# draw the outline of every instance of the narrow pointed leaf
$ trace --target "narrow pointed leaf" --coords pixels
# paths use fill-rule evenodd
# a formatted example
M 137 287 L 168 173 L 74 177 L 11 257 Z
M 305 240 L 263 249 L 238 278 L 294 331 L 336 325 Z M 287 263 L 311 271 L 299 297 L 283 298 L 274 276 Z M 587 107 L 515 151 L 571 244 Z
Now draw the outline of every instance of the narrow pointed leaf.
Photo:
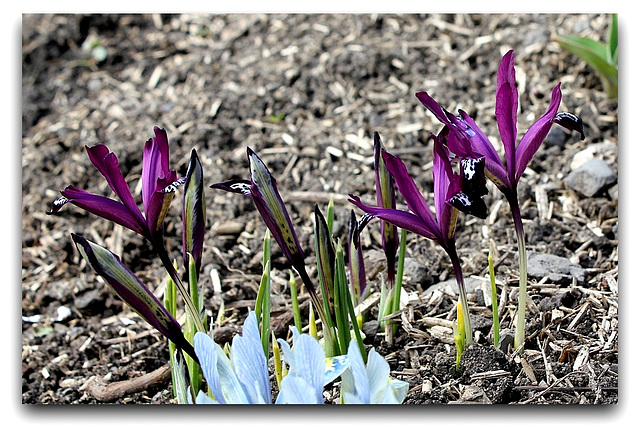
M 323 291 L 323 295 L 326 299 L 330 312 L 333 313 L 334 297 L 334 282 L 335 260 L 335 252 L 333 246 L 332 238 L 325 219 L 317 204 L 314 208 L 315 220 L 315 230 L 316 252 L 319 276 Z

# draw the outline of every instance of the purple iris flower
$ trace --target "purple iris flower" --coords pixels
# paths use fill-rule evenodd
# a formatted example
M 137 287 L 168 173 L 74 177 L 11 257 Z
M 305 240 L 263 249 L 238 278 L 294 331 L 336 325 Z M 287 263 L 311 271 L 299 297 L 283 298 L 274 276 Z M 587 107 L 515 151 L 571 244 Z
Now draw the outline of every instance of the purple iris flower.
M 250 180 L 238 179 L 229 180 L 211 185 L 210 187 L 244 195 L 252 198 L 259 213 L 288 260 L 298 272 L 304 269 L 304 255 L 288 212 L 277 188 L 277 182 L 261 159 L 251 148 L 247 148 L 247 154 L 250 166 Z
M 444 145 L 442 136 L 432 136 L 434 143 L 434 164 L 433 169 L 435 214 L 432 212 L 401 159 L 382 149 L 382 157 L 389 172 L 395 180 L 398 190 L 404 199 L 410 211 L 406 211 L 390 208 L 364 205 L 357 196 L 351 195 L 350 202 L 357 206 L 365 212 L 381 219 L 394 225 L 438 242 L 443 248 L 447 250 L 453 247 L 457 214 L 451 207 L 448 201 L 459 191 L 460 177 L 453 171 L 447 149 Z
M 395 180 L 398 190 L 408 206 L 409 211 L 366 205 L 355 195 L 350 195 L 350 202 L 365 212 L 394 225 L 435 241 L 443 247 L 450 257 L 459 286 L 461 302 L 466 310 L 465 326 L 467 327 L 467 344 L 472 341 L 472 333 L 465 292 L 462 271 L 455 244 L 455 226 L 457 219 L 458 210 L 451 206 L 451 199 L 461 190 L 461 175 L 453 171 L 449 152 L 444 144 L 444 134 L 436 136 L 432 135 L 434 142 L 434 158 L 433 171 L 435 214 L 432 212 L 401 159 L 382 149 L 382 157 L 389 173 Z
M 442 122 L 449 131 L 447 146 L 457 156 L 467 158 L 484 158 L 485 173 L 505 196 L 509 204 L 512 213 L 518 245 L 520 278 L 518 310 L 514 343 L 515 348 L 520 348 L 524 343 L 527 288 L 527 263 L 524 228 L 517 196 L 517 184 L 554 123 L 573 131 L 579 131 L 582 140 L 585 137 L 583 123 L 579 117 L 566 112 L 558 113 L 562 95 L 559 82 L 554 88 L 551 95 L 551 101 L 546 111 L 525 133 L 518 142 L 517 115 L 519 98 L 516 82 L 513 50 L 509 50 L 503 57 L 500 63 L 497 74 L 496 103 L 495 113 L 498 129 L 504 149 L 505 158 L 504 163 L 485 134 L 467 113 L 460 111 L 457 117 L 446 111 L 431 97 L 425 92 L 418 92 L 416 95 L 420 102 Z
M 444 109 L 430 96 L 425 92 L 418 92 L 416 96 L 424 106 L 434 114 L 438 120 L 447 126 L 451 132 L 447 145 L 452 152 L 459 157 L 472 158 L 484 157 L 485 171 L 488 176 L 504 194 L 515 191 L 519 180 L 554 123 L 569 129 L 578 131 L 584 140 L 583 122 L 577 116 L 567 113 L 558 113 L 562 95 L 559 82 L 552 91 L 551 100 L 547 110 L 529 129 L 518 142 L 517 126 L 518 92 L 516 84 L 513 49 L 503 56 L 497 75 L 496 107 L 495 111 L 498 128 L 505 152 L 505 162 L 501 159 L 493 145 L 485 134 L 468 114 L 461 110 L 457 117 Z
M 104 144 L 98 144 L 92 147 L 86 147 L 90 160 L 106 179 L 110 187 L 120 201 L 93 194 L 71 185 L 61 191 L 61 197 L 55 200 L 47 214 L 57 213 L 65 203 L 71 203 L 87 211 L 128 228 L 143 236 L 155 244 L 162 240 L 163 221 L 176 189 L 184 181 L 177 178 L 175 170 L 169 170 L 169 149 L 166 131 L 154 126 L 155 137 L 148 140 L 145 145 L 143 155 L 142 182 L 142 199 L 144 215 L 139 208 L 120 169 L 117 157 Z
M 137 204 L 120 169 L 117 157 L 104 144 L 98 144 L 92 147 L 86 147 L 90 160 L 106 179 L 110 187 L 120 201 L 93 194 L 71 185 L 61 192 L 62 196 L 55 200 L 47 214 L 56 214 L 66 203 L 71 203 L 91 213 L 121 225 L 134 231 L 148 239 L 183 296 L 188 311 L 194 319 L 199 319 L 199 315 L 177 273 L 163 243 L 163 222 L 172 200 L 179 186 L 184 184 L 185 178 L 177 178 L 176 171 L 169 168 L 169 144 L 166 131 L 158 127 L 154 127 L 155 136 L 145 143 L 143 154 L 142 181 L 142 196 L 143 214 Z M 196 321 L 197 327 L 204 328 Z

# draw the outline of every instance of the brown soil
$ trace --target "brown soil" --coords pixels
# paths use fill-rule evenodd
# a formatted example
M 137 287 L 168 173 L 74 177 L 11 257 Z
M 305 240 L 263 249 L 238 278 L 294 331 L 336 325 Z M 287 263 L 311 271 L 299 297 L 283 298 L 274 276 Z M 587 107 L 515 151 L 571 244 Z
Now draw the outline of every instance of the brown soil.
M 554 129 L 523 177 L 520 195 L 529 250 L 566 257 L 585 271 L 582 279 L 531 278 L 527 344 L 521 357 L 491 346 L 491 312 L 480 290 L 471 289 L 471 307 L 477 342 L 464 353 L 460 372 L 454 371 L 455 351 L 449 327 L 456 296 L 430 287 L 454 276 L 443 251 L 432 242 L 410 234 L 406 253 L 418 266 L 404 282 L 411 301 L 398 318 L 402 326 L 396 340 L 389 344 L 381 333 L 369 335 L 367 342 L 389 360 L 393 376 L 411 383 L 406 403 L 609 404 L 618 402 L 618 206 L 617 183 L 594 196 L 584 197 L 563 185 L 576 153 L 589 149 L 617 170 L 618 150 L 617 101 L 607 98 L 596 74 L 587 65 L 549 41 L 553 33 L 579 33 L 604 40 L 609 20 L 603 15 L 484 15 L 27 15 L 23 16 L 22 211 L 22 398 L 24 404 L 171 403 L 170 381 L 165 373 L 139 391 L 102 396 L 97 381 L 109 385 L 155 372 L 169 361 L 166 340 L 123 305 L 81 260 L 68 234 L 81 233 L 116 252 L 159 295 L 165 275 L 147 243 L 137 235 L 68 205 L 58 217 L 44 214 L 61 189 L 69 184 L 107 195 L 109 188 L 87 157 L 83 146 L 103 142 L 116 153 L 133 190 L 138 189 L 143 144 L 156 124 L 168 130 L 173 166 L 184 176 L 191 148 L 197 149 L 203 164 L 207 184 L 247 175 L 246 146 L 251 146 L 275 173 L 308 257 L 309 271 L 315 276 L 312 237 L 314 203 L 324 207 L 332 193 L 336 203 L 338 232 L 343 239 L 351 206 L 345 198 L 351 192 L 373 202 L 372 134 L 378 130 L 387 149 L 402 156 L 419 186 L 430 191 L 432 146 L 428 136 L 440 127 L 413 95 L 425 89 L 450 110 L 462 108 L 498 143 L 494 115 L 496 70 L 502 53 L 515 49 L 521 111 L 518 124 L 521 132 L 546 110 L 553 86 L 562 81 L 563 109 L 583 117 L 587 140 Z M 207 311 L 215 317 L 224 299 L 226 322 L 216 331 L 220 342 L 231 338 L 254 303 L 261 266 L 261 245 L 265 227 L 250 200 L 207 189 L 208 229 L 203 259 L 202 286 Z M 492 214 L 485 221 L 462 215 L 458 224 L 458 246 L 466 276 L 486 277 L 489 239 L 496 241 L 502 332 L 512 331 L 517 297 L 517 249 L 509 209 L 493 187 L 486 199 Z M 283 337 L 291 321 L 287 263 L 274 245 L 273 328 Z M 380 272 L 380 244 L 376 224 L 363 233 L 370 275 Z M 174 256 L 180 256 L 180 201 L 176 201 L 167 220 L 166 235 Z M 86 40 L 97 39 L 106 49 L 106 59 L 96 62 L 82 47 Z M 214 295 L 211 273 L 219 273 L 223 293 Z M 69 308 L 70 316 L 59 318 L 60 307 Z

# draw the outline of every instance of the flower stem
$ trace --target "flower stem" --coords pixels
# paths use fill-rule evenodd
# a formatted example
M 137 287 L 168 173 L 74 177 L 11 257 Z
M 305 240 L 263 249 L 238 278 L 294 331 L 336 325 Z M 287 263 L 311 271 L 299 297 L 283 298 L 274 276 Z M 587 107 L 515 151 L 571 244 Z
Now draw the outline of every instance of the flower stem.
M 197 331 L 207 333 L 200 318 L 200 314 L 196 308 L 189 292 L 184 285 L 172 263 L 166 250 L 161 242 L 152 242 L 153 247 L 163 264 L 163 265 L 176 285 L 183 299 L 186 309 L 186 310 L 191 317 L 196 327 Z
M 473 343 L 473 334 L 470 317 L 469 309 L 464 281 L 464 279 L 460 262 L 455 246 L 446 250 L 449 255 L 453 266 L 455 276 L 459 289 L 459 301 L 462 306 L 463 317 L 465 330 L 465 344 L 469 344 Z
M 313 309 L 317 312 L 320 317 L 323 328 L 323 332 L 329 348 L 334 348 L 336 344 L 336 338 L 333 329 L 334 326 L 324 309 L 323 304 L 320 300 L 315 290 L 315 287 L 308 274 L 303 266 L 297 268 L 293 267 L 298 273 L 302 280 L 311 298 Z M 331 355 L 327 354 L 327 356 L 333 356 L 333 351 Z
M 514 222 L 518 247 L 519 261 L 519 288 L 518 305 L 514 343 L 514 348 L 517 349 L 524 343 L 525 329 L 526 304 L 527 294 L 527 258 L 525 240 L 525 234 L 521 214 L 516 193 L 507 197 L 509 202 Z

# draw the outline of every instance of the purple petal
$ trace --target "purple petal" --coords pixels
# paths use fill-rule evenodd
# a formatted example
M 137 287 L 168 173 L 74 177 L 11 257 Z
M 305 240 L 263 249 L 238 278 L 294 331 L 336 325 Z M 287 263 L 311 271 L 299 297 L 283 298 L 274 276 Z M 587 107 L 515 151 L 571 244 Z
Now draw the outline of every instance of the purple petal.
M 469 156 L 473 153 L 468 140 L 465 140 L 465 132 L 466 128 L 463 127 L 463 123 L 450 113 L 445 110 L 431 97 L 426 92 L 422 91 L 416 94 L 416 96 L 426 108 L 432 112 L 440 122 L 450 129 L 449 130 L 450 134 L 448 146 L 450 147 L 451 151 L 460 156 Z
M 559 107 L 562 98 L 562 94 L 559 83 L 552 91 L 551 103 L 543 116 L 530 127 L 521 140 L 516 151 L 516 160 L 515 177 L 514 182 L 517 182 L 530 162 L 542 143 L 544 139 L 547 135 L 553 123 Z
M 497 83 L 498 89 L 503 83 L 508 83 L 515 88 L 516 79 L 514 63 L 514 50 L 510 50 L 502 57 L 497 73 Z
M 558 113 L 554 119 L 554 122 L 563 127 L 571 131 L 575 131 L 580 132 L 581 140 L 585 140 L 584 126 L 583 122 L 581 118 L 571 113 L 565 112 L 561 112 L 563 113 Z
M 387 221 L 397 226 L 427 238 L 438 241 L 441 243 L 447 243 L 440 236 L 438 228 L 434 225 L 429 224 L 416 215 L 406 211 L 382 208 L 382 207 L 369 206 L 362 203 L 359 197 L 350 194 L 350 202 L 358 207 L 366 213 L 370 214 L 376 217 Z
M 144 236 L 148 235 L 146 224 L 142 224 L 138 219 L 137 215 L 133 215 L 130 209 L 121 203 L 114 200 L 87 192 L 71 185 L 64 189 L 61 193 L 68 201 L 81 208 L 89 212 L 130 229 Z M 53 212 L 58 211 L 54 209 Z
M 92 147 L 86 147 L 87 152 L 91 161 L 94 165 L 103 175 L 111 188 L 124 205 L 130 210 L 130 214 L 136 218 L 142 226 L 145 221 L 146 222 L 137 204 L 132 195 L 121 171 L 120 170 L 117 157 L 112 153 L 108 149 L 104 144 L 98 144 Z
M 485 169 L 488 174 L 490 179 L 500 188 L 504 187 L 511 188 L 512 184 L 509 179 L 507 172 L 501 159 L 496 150 L 482 130 L 478 127 L 473 119 L 465 111 L 460 111 L 461 116 L 463 121 L 467 124 L 468 128 L 467 133 L 470 139 L 473 149 L 480 155 L 485 157 Z
M 457 209 L 465 213 L 484 219 L 488 216 L 488 210 L 483 199 L 479 197 L 472 197 L 463 192 L 458 192 L 449 199 L 448 203 Z
M 106 249 L 75 234 L 71 235 L 79 251 L 95 272 L 103 278 L 123 301 L 163 335 L 172 341 L 179 347 L 186 351 L 191 356 L 197 358 L 192 347 L 185 338 L 178 323 L 167 310 L 139 279 L 136 275 L 121 262 L 118 256 Z
M 516 85 L 516 81 L 514 61 L 514 53 L 511 49 L 503 57 L 500 63 L 497 74 L 496 103 L 496 119 L 500 135 L 504 146 L 507 172 L 512 178 L 515 168 L 515 151 L 517 135 L 517 123 L 518 93 Z
M 143 154 L 142 179 L 142 197 L 145 215 L 149 214 L 148 210 L 151 201 L 151 197 L 157 190 L 158 179 L 162 178 L 166 178 L 169 172 L 169 147 L 167 135 L 165 130 L 154 126 L 155 137 L 148 140 L 145 144 Z
M 433 113 L 440 122 L 446 125 L 451 124 L 447 116 L 442 108 L 439 103 L 432 98 L 427 92 L 421 91 L 417 93 L 416 92 L 416 96 L 423 106 Z
M 469 138 L 473 150 L 480 155 L 493 162 L 498 167 L 502 167 L 504 173 L 504 165 L 496 149 L 483 131 L 479 128 L 475 122 L 475 120 L 464 111 L 459 110 L 460 118 L 466 126 L 465 132 Z M 463 156 L 467 158 L 472 156 Z
M 504 146 L 507 174 L 513 174 L 515 169 L 515 148 L 517 133 L 517 91 L 515 84 L 507 83 L 503 83 L 499 88 L 496 95 L 496 107 L 495 111 L 498 128 Z
M 147 198 L 146 211 L 146 220 L 149 231 L 152 235 L 160 232 L 165 217 L 176 191 L 176 185 L 182 184 L 183 180 L 178 181 L 176 172 L 172 170 L 168 174 L 166 178 L 158 178 L 156 186 L 156 191 L 152 192 L 149 198 Z
M 409 209 L 416 215 L 428 226 L 431 233 L 434 234 L 438 232 L 438 227 L 435 219 L 424 198 L 418 189 L 413 179 L 408 173 L 407 168 L 401 160 L 385 151 L 383 151 L 383 157 L 387 168 L 396 181 L 396 185 L 399 191 L 405 200 Z
M 438 137 L 432 136 L 434 140 L 433 181 L 434 179 L 434 199 L 436 211 L 436 219 L 440 230 L 440 234 L 446 235 L 450 232 L 452 218 L 451 207 L 447 202 L 451 194 L 450 189 L 453 179 L 453 173 L 450 162 L 448 152 Z
M 485 171 L 484 166 L 485 159 L 482 157 L 477 159 L 468 159 L 464 158 L 460 159 L 461 190 L 473 197 L 478 197 L 483 196 L 489 193 L 486 184 Z

